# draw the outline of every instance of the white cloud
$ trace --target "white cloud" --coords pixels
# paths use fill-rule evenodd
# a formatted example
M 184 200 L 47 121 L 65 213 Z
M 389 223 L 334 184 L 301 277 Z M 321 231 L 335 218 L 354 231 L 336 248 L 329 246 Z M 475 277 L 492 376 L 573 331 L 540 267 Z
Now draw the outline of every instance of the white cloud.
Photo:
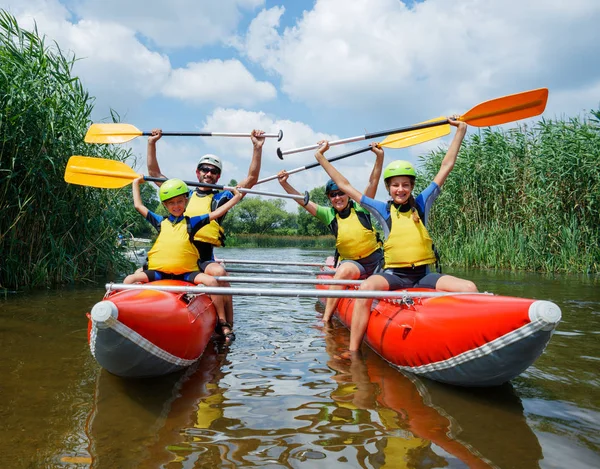
M 250 106 L 258 102 L 273 99 L 277 94 L 275 87 L 270 83 L 256 80 L 239 60 L 221 60 L 215 59 L 200 63 L 189 63 L 186 68 L 173 70 L 169 79 L 166 83 L 162 92 L 165 96 L 177 98 L 185 101 L 190 100 L 216 103 L 227 106 L 232 105 Z
M 57 1 L 25 0 L 8 8 L 24 29 L 31 29 L 36 23 L 39 31 L 58 43 L 63 51 L 74 54 L 78 59 L 72 73 L 79 77 L 97 100 L 93 117 L 98 120 L 108 117 L 110 108 L 116 109 L 122 117 L 139 108 L 144 100 L 161 94 L 181 100 L 199 104 L 216 102 L 223 105 L 249 105 L 276 97 L 277 92 L 273 85 L 264 81 L 257 81 L 247 69 L 237 60 L 213 60 L 189 64 L 187 68 L 172 69 L 170 60 L 167 55 L 151 50 L 139 41 L 137 25 L 130 21 L 124 21 L 120 15 L 113 15 L 122 22 L 112 21 L 113 16 L 98 12 L 92 8 L 97 2 L 75 4 L 75 11 L 88 16 L 73 20 L 69 11 Z M 126 18 L 135 11 L 134 2 L 124 2 L 122 15 Z M 245 0 L 236 2 L 226 2 L 231 8 L 234 4 L 250 7 L 260 4 L 257 0 Z M 172 5 L 165 9 L 184 14 L 186 5 Z M 111 11 L 114 6 L 103 3 L 101 10 Z M 141 3 L 136 6 L 142 11 L 153 6 Z M 159 20 L 163 17 L 154 11 L 153 15 Z
M 597 54 L 597 45 L 600 39 L 600 3 L 595 0 L 576 0 L 570 3 L 559 0 L 508 0 L 503 2 L 427 0 L 410 8 L 395 0 L 318 0 L 312 10 L 305 13 L 295 26 L 278 31 L 284 9 L 277 6 L 259 13 L 252 23 L 242 43 L 247 57 L 282 77 L 282 90 L 294 100 L 356 110 L 377 109 L 391 115 L 411 108 L 416 119 L 443 112 L 450 113 L 469 108 L 482 100 L 544 86 L 556 91 L 586 86 L 592 91 L 600 81 L 600 62 L 589 63 Z M 577 110 L 597 97 L 587 93 L 579 102 L 571 103 L 568 110 Z M 415 107 L 427 114 L 415 116 Z
M 335 135 L 322 133 L 314 130 L 306 123 L 275 118 L 263 112 L 252 112 L 244 110 L 219 108 L 206 118 L 203 130 L 215 132 L 249 132 L 253 129 L 260 129 L 266 132 L 275 134 L 281 129 L 285 135 L 280 143 L 274 138 L 267 139 L 264 146 L 260 176 L 261 179 L 275 175 L 282 169 L 294 169 L 315 162 L 314 152 L 308 152 L 291 155 L 282 161 L 277 156 L 276 151 L 277 147 L 288 148 L 313 144 L 323 139 L 333 140 L 339 138 Z M 229 181 L 232 177 L 240 181 L 246 176 L 252 153 L 252 145 L 248 139 L 242 138 L 215 138 L 210 141 L 212 151 L 221 156 L 227 164 L 232 163 L 224 173 L 224 180 Z M 328 178 L 325 172 L 318 167 L 294 174 L 289 181 L 301 191 L 309 190 L 319 185 L 323 185 Z M 282 192 L 281 185 L 275 180 L 257 186 L 256 189 L 274 192 Z M 287 204 L 288 210 L 296 210 L 294 201 Z
M 264 146 L 263 153 L 267 162 L 273 160 L 280 161 L 276 154 L 276 148 L 283 145 L 287 148 L 312 144 L 323 139 L 333 139 L 338 138 L 334 135 L 317 132 L 305 123 L 275 118 L 263 112 L 255 112 L 238 109 L 217 108 L 205 120 L 203 131 L 220 132 L 249 132 L 253 129 L 260 129 L 273 134 L 283 130 L 284 135 L 282 143 L 273 138 L 267 139 Z M 232 154 L 250 161 L 252 153 L 248 142 L 241 138 L 220 139 L 215 137 L 213 145 L 216 150 L 224 154 Z M 312 155 L 307 156 L 295 158 L 292 161 L 298 161 L 303 158 L 311 162 Z
M 235 32 L 244 11 L 252 10 L 264 4 L 264 0 L 221 0 L 217 2 L 213 0 L 174 0 L 167 2 L 160 0 L 82 0 L 73 3 L 73 9 L 79 17 L 92 17 L 105 22 L 116 21 L 137 31 L 158 46 L 167 48 L 198 47 L 219 42 Z

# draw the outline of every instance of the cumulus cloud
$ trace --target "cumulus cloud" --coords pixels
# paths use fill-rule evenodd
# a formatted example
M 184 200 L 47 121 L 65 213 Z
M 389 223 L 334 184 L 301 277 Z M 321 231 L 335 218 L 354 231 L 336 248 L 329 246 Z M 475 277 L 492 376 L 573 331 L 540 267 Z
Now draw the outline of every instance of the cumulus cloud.
M 177 98 L 183 100 L 218 103 L 225 106 L 232 105 L 250 106 L 258 102 L 275 98 L 277 93 L 275 88 L 270 82 L 257 81 L 241 62 L 234 59 L 225 61 L 216 59 L 200 63 L 189 63 L 187 67 L 173 70 L 162 91 L 165 96 Z
M 271 83 L 256 80 L 239 60 L 210 60 L 203 62 L 191 63 L 185 68 L 172 69 L 171 61 L 166 54 L 152 50 L 139 41 L 139 33 L 144 26 L 145 11 L 152 9 L 151 13 L 159 23 L 171 21 L 170 31 L 174 34 L 178 27 L 175 15 L 184 15 L 189 8 L 195 11 L 200 7 L 180 2 L 165 9 L 168 13 L 156 15 L 157 2 L 121 2 L 123 9 L 117 8 L 116 2 L 80 2 L 72 5 L 75 15 L 57 0 L 24 0 L 7 8 L 17 19 L 23 28 L 30 29 L 37 25 L 39 31 L 58 43 L 63 51 L 74 54 L 78 59 L 72 72 L 80 78 L 96 99 L 95 119 L 108 118 L 110 108 L 116 109 L 123 116 L 141 106 L 144 99 L 161 95 L 198 104 L 242 105 L 247 106 L 276 97 L 276 89 Z M 219 3 L 224 12 L 241 7 L 255 7 L 263 2 L 255 0 L 241 0 Z M 130 21 L 135 10 L 143 16 L 140 24 Z M 212 1 L 206 10 L 215 14 Z
M 217 2 L 213 0 L 173 0 L 167 3 L 162 0 L 104 0 L 100 2 L 96 0 L 80 0 L 72 4 L 73 11 L 80 17 L 93 17 L 101 21 L 116 21 L 135 30 L 158 46 L 167 48 L 198 47 L 219 42 L 234 33 L 245 11 L 251 11 L 265 4 L 263 0 L 221 0 Z
M 589 59 L 596 56 L 596 45 L 600 39 L 600 3 L 594 0 L 577 0 L 573 2 L 546 0 L 490 2 L 479 0 L 456 2 L 429 0 L 408 6 L 395 0 L 318 0 L 311 11 L 306 12 L 293 27 L 280 28 L 284 7 L 274 7 L 259 13 L 250 26 L 247 35 L 239 42 L 248 58 L 282 77 L 282 91 L 295 100 L 308 103 L 318 102 L 339 108 L 363 110 L 376 107 L 389 114 L 402 107 L 423 108 L 433 114 L 456 112 L 457 107 L 467 109 L 481 100 L 543 86 L 558 90 L 586 87 L 593 90 L 600 81 L 600 62 L 590 63 Z M 571 109 L 586 103 L 571 103 Z M 586 95 L 584 101 L 597 97 Z

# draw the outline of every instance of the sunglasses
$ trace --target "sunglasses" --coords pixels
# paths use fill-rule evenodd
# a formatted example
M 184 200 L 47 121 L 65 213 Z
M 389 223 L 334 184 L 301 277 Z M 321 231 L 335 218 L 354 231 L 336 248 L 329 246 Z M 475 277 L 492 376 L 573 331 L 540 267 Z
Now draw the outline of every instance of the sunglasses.
M 345 195 L 345 193 L 341 191 L 331 191 L 333 192 L 329 192 L 328 196 L 332 199 L 336 197 L 340 197 Z
M 215 167 L 199 166 L 198 165 L 198 170 L 204 173 L 211 173 L 216 175 L 220 174 L 220 170 L 219 169 Z

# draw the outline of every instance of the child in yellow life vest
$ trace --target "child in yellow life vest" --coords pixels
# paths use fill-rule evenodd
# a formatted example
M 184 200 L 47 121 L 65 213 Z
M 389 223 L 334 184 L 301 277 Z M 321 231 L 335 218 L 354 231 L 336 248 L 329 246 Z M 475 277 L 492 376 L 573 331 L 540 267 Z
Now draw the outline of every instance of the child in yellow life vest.
M 432 246 L 432 240 L 426 228 L 427 216 L 432 204 L 440 193 L 440 189 L 454 166 L 463 139 L 466 133 L 466 125 L 455 116 L 449 119 L 449 123 L 457 129 L 455 136 L 441 164 L 440 169 L 429 186 L 415 198 L 412 194 L 415 183 L 416 173 L 413 166 L 407 161 L 394 161 L 385 168 L 383 176 L 385 184 L 391 198 L 391 202 L 376 201 L 357 190 L 324 157 L 322 152 L 317 152 L 316 159 L 342 191 L 369 210 L 383 227 L 386 240 L 384 244 L 384 270 L 366 279 L 360 286 L 360 290 L 395 290 L 413 287 L 433 288 L 444 291 L 477 292 L 477 287 L 473 282 L 448 275 L 429 272 L 429 265 L 434 264 L 436 259 Z M 357 299 L 353 310 L 349 351 L 342 358 L 350 358 L 353 352 L 358 352 L 368 324 L 373 298 L 369 299 Z
M 340 190 L 333 180 L 329 180 L 324 189 L 332 207 L 319 206 L 310 200 L 305 206 L 301 201 L 296 200 L 308 212 L 326 224 L 336 239 L 336 250 L 341 261 L 337 266 L 334 280 L 354 280 L 366 278 L 372 274 L 381 267 L 383 259 L 383 253 L 378 235 L 372 224 L 369 212 L 351 200 L 347 194 Z M 382 171 L 385 151 L 374 143 L 371 146 L 376 158 L 367 186 L 364 192 L 368 197 L 375 197 Z M 339 302 L 339 298 L 328 298 L 323 316 L 323 322 L 329 322 Z M 301 195 L 298 191 L 291 186 L 288 181 L 289 174 L 284 169 L 278 173 L 279 182 L 287 193 Z M 323 146 L 316 151 L 324 153 L 329 146 Z M 343 289 L 343 286 L 329 286 L 330 289 Z
M 144 283 L 157 280 L 167 279 L 181 280 L 196 284 L 202 284 L 212 287 L 218 286 L 217 281 L 211 276 L 200 272 L 198 265 L 199 254 L 192 241 L 196 232 L 216 218 L 222 217 L 242 198 L 242 194 L 234 189 L 234 197 L 214 211 L 200 216 L 190 217 L 183 215 L 189 200 L 189 188 L 184 182 L 178 179 L 170 179 L 161 185 L 159 192 L 159 198 L 169 213 L 169 217 L 163 217 L 149 210 L 142 202 L 139 185 L 145 180 L 141 177 L 133 181 L 133 196 L 135 209 L 150 223 L 156 228 L 159 234 L 154 244 L 148 253 L 148 269 L 127 276 L 124 280 L 125 285 L 140 282 Z M 235 338 L 231 325 L 227 322 L 222 295 L 213 295 L 212 299 L 218 316 L 220 328 L 225 338 L 231 340 Z

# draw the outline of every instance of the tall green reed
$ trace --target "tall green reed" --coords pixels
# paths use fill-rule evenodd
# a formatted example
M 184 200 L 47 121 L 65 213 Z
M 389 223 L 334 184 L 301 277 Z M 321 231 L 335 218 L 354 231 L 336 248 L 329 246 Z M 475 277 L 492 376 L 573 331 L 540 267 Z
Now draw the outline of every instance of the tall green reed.
M 123 256 L 115 255 L 115 241 L 117 232 L 128 224 L 132 215 L 129 191 L 110 191 L 69 185 L 63 180 L 67 159 L 74 154 L 87 154 L 122 160 L 130 156 L 126 150 L 84 144 L 83 137 L 89 124 L 93 102 L 79 80 L 71 74 L 75 58 L 64 55 L 57 44 L 47 45 L 36 29 L 30 32 L 20 28 L 14 17 L 0 10 L 0 254 L 0 289 L 92 280 L 98 275 L 127 270 L 131 267 Z
M 591 112 L 587 119 L 573 118 L 566 120 L 542 120 L 532 126 L 523 125 L 507 131 L 486 129 L 467 137 L 463 143 L 455 168 L 449 177 L 431 215 L 430 228 L 446 265 L 454 265 L 552 272 L 600 273 L 600 130 L 597 112 Z M 425 157 L 419 181 L 421 185 L 431 180 L 437 172 L 445 152 L 440 150 Z

